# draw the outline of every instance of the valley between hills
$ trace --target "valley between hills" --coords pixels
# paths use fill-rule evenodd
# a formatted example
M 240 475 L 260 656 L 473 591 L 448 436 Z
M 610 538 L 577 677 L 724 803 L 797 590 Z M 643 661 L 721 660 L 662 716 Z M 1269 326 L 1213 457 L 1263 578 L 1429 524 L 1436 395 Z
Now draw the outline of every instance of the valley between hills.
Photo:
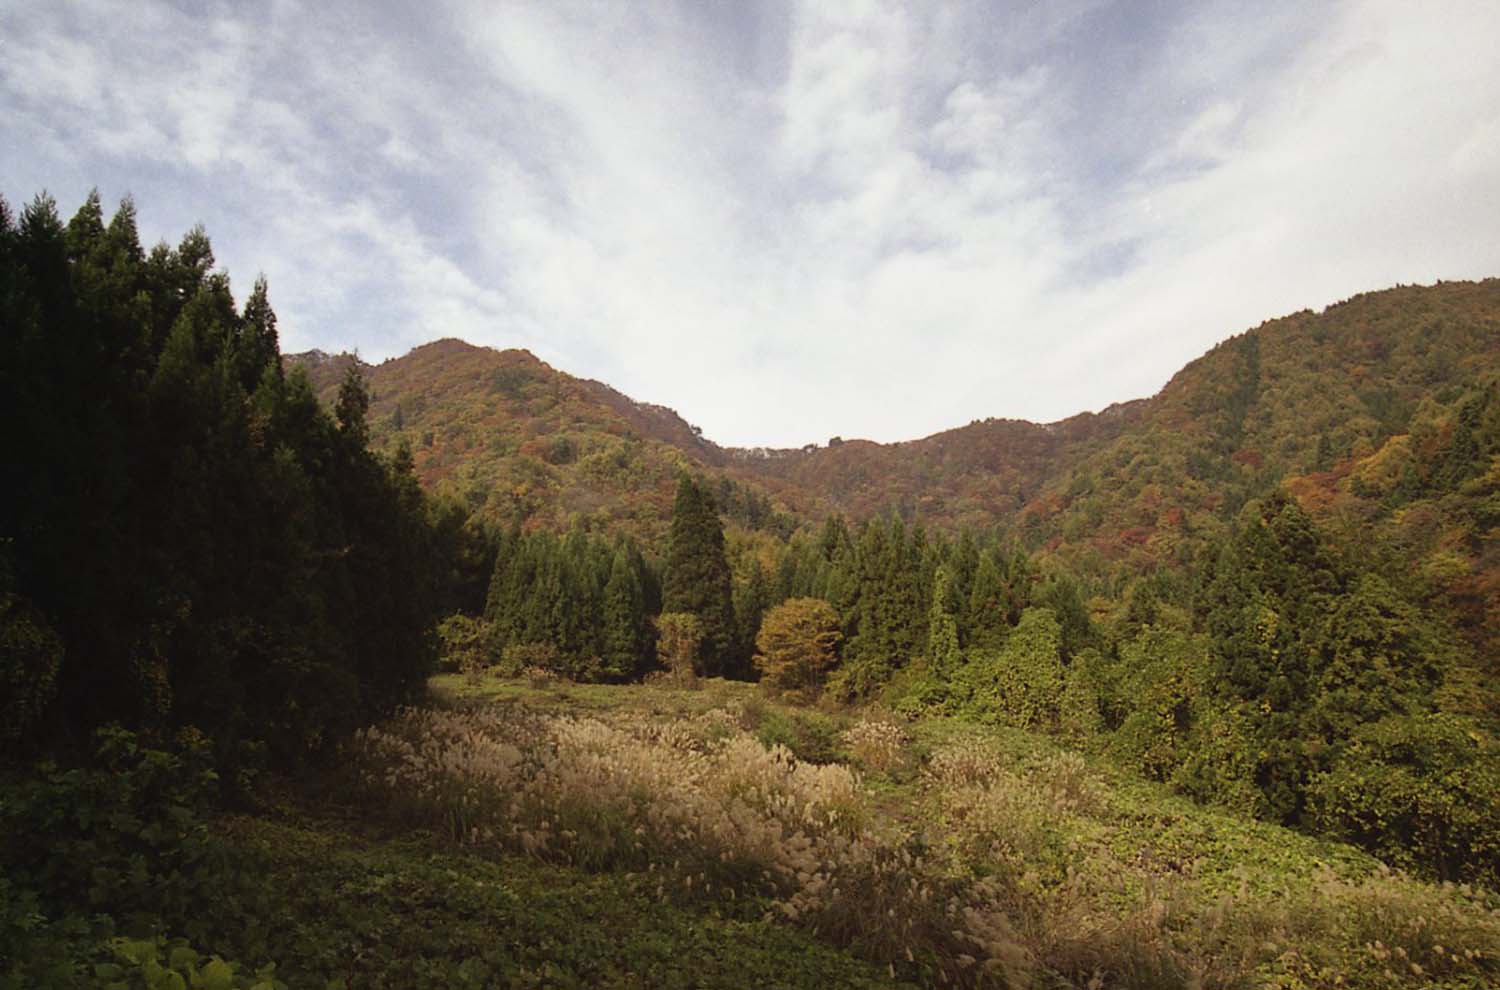
M 678 415 L 512 352 L 441 340 L 383 364 L 281 351 L 267 282 L 236 301 L 202 228 L 145 253 L 128 199 L 107 221 L 96 193 L 66 223 L 45 194 L 16 214 L 0 199 L 0 471 L 0 988 L 783 987 L 1493 987 L 1500 967 L 1500 280 L 1389 289 L 1246 329 L 1185 367 L 1156 395 L 1049 425 L 990 419 L 903 444 L 840 440 L 777 452 L 717 447 Z
M 988 529 L 1079 565 L 1139 573 L 1185 562 L 1249 500 L 1281 486 L 1318 520 L 1399 559 L 1399 570 L 1429 579 L 1427 591 L 1467 614 L 1471 640 L 1500 655 L 1500 553 L 1492 508 L 1471 513 L 1472 501 L 1437 462 L 1471 456 L 1460 420 L 1465 404 L 1482 400 L 1490 410 L 1500 364 L 1500 280 L 1372 291 L 1327 308 L 1274 319 L 1230 338 L 1179 371 L 1159 393 L 1046 425 L 1002 418 L 978 421 L 915 441 L 889 444 L 842 438 L 792 449 L 720 448 L 672 409 L 635 401 L 604 384 L 567 375 L 521 350 L 498 351 L 443 339 L 363 370 L 371 386 L 371 437 L 388 450 L 405 439 L 424 487 L 451 496 L 490 524 L 566 531 L 573 526 L 628 533 L 652 545 L 665 539 L 678 474 L 687 470 L 708 478 L 729 528 L 754 543 L 760 534 L 782 539 L 835 513 L 857 522 L 888 513 L 935 530 Z M 330 403 L 351 357 L 314 353 L 287 356 L 288 365 L 305 367 L 317 392 Z M 1465 483 L 1493 476 L 1494 466 L 1473 463 Z

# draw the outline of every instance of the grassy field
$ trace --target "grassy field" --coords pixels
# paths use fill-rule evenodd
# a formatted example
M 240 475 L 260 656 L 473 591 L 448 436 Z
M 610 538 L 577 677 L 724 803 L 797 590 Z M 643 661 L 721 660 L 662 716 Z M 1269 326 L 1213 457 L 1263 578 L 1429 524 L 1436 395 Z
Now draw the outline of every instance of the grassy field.
M 1480 888 L 1428 884 L 1392 871 L 1359 851 L 1192 804 L 1049 737 L 943 719 L 907 721 L 876 710 L 823 711 L 775 702 L 750 685 L 704 680 L 696 690 L 437 677 L 425 704 L 358 733 L 323 776 L 261 783 L 257 811 L 206 819 L 193 810 L 206 778 L 187 758 L 138 748 L 129 732 L 108 737 L 121 770 L 53 771 L 0 795 L 5 820 L 32 825 L 7 840 L 14 875 L 0 874 L 0 988 L 225 988 L 240 990 L 489 987 L 867 987 L 908 986 L 1212 988 L 1485 987 L 1500 985 L 1500 895 Z
M 344 792 L 399 838 L 375 847 L 330 843 L 352 871 L 361 856 L 389 857 L 434 891 L 453 873 L 452 897 L 477 898 L 472 876 L 508 876 L 534 893 L 488 902 L 497 913 L 487 929 L 521 932 L 525 951 L 487 962 L 477 930 L 472 946 L 494 985 L 690 985 L 853 986 L 898 978 L 922 985 L 1069 986 L 1483 987 L 1500 982 L 1500 898 L 1485 890 L 1425 884 L 1386 869 L 1356 850 L 1195 805 L 1044 737 L 935 719 L 912 723 L 875 712 L 825 712 L 772 703 L 750 685 L 711 681 L 695 691 L 441 677 L 432 683 L 432 705 L 364 734 L 350 750 Z M 406 965 L 408 924 L 390 920 L 393 941 L 376 940 L 390 965 Z M 249 828 L 266 850 L 306 848 L 311 841 L 279 841 L 263 822 Z
M 397 837 L 366 825 L 302 812 L 290 819 L 236 818 L 222 822 L 220 832 L 266 881 L 259 889 L 268 902 L 265 925 L 212 946 L 226 956 L 244 959 L 276 958 L 278 976 L 291 987 L 399 988 L 478 987 L 625 988 L 891 986 L 888 969 L 855 959 L 785 925 L 661 899 L 646 879 L 625 874 L 587 872 L 523 857 L 447 847 L 426 833 Z

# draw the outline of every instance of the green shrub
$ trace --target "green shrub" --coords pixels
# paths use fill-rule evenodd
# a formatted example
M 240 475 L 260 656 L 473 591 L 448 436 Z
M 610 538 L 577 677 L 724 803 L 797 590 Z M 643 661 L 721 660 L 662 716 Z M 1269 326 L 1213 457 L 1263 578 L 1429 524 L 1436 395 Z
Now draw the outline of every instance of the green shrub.
M 562 659 L 555 645 L 543 642 L 537 643 L 511 644 L 504 649 L 498 669 L 503 676 L 510 677 L 520 676 L 524 670 L 539 669 L 555 674 L 562 674 Z
M 1392 716 L 1359 730 L 1326 772 L 1314 775 L 1309 786 L 1309 816 L 1316 829 L 1363 846 L 1390 863 L 1445 880 L 1477 880 L 1493 885 L 1500 884 L 1500 747 L 1469 720 L 1442 713 L 1423 716 Z
M 0 749 L 18 745 L 26 739 L 55 693 L 57 675 L 63 656 L 63 642 L 34 607 L 24 599 L 10 592 L 7 561 L 0 557 Z
M 918 658 L 894 675 L 881 695 L 882 702 L 888 707 L 908 717 L 942 713 L 954 707 L 954 684 L 940 676 L 926 659 Z
M 827 764 L 841 761 L 846 757 L 843 751 L 840 726 L 831 718 L 811 711 L 792 712 L 767 708 L 753 734 L 767 749 L 777 745 L 785 746 L 797 759 L 813 764 Z
M 1100 735 L 1105 727 L 1102 708 L 1103 680 L 1100 672 L 1104 662 L 1098 651 L 1090 648 L 1075 656 L 1066 671 L 1058 715 L 1060 731 L 1075 743 L 1084 743 Z
M 1192 709 L 1193 732 L 1185 748 L 1185 757 L 1172 774 L 1170 780 L 1175 789 L 1204 803 L 1215 804 L 1246 815 L 1265 814 L 1263 794 L 1255 783 L 1256 762 L 1252 731 L 1247 715 L 1239 708 L 1225 706 L 1204 697 Z
M 974 654 L 960 673 L 960 679 L 969 696 L 966 709 L 977 720 L 1034 729 L 1051 728 L 1057 725 L 1059 700 L 1063 690 L 1065 674 L 1061 659 L 1062 631 L 1056 616 L 1049 608 L 1028 608 L 999 651 Z
M 16 887 L 6 876 L 0 876 L 0 990 L 67 990 L 89 986 L 84 974 L 87 963 L 111 930 L 109 918 L 94 922 L 80 915 L 68 915 L 56 920 L 50 919 L 43 911 L 36 892 Z
M 439 662 L 440 669 L 447 672 L 459 672 L 471 677 L 477 672 L 482 672 L 490 659 L 486 655 L 485 645 L 493 636 L 488 624 L 483 621 L 460 613 L 452 613 L 436 626 L 441 647 Z
M 111 961 L 94 964 L 92 971 L 98 986 L 111 990 L 287 990 L 287 984 L 275 978 L 275 964 L 266 964 L 251 974 L 243 974 L 239 965 L 214 956 L 206 958 L 181 939 L 169 941 L 161 937 L 145 939 L 114 938 L 108 942 Z
M 91 765 L 65 769 L 49 763 L 0 791 L 0 990 L 74 987 L 272 990 L 282 987 L 268 967 L 247 978 L 222 960 L 204 960 L 180 939 L 167 943 L 162 931 L 185 932 L 198 941 L 231 930 L 243 935 L 256 931 L 267 908 L 262 895 L 234 867 L 224 847 L 210 836 L 206 816 L 218 794 L 218 775 L 211 769 L 208 738 L 193 732 L 184 733 L 173 753 L 143 745 L 136 735 L 115 726 L 97 730 L 97 751 Z
M 46 764 L 35 778 L 19 783 L 0 804 L 0 864 L 16 886 L 38 892 L 41 910 L 54 917 L 70 913 L 112 915 L 128 933 L 149 934 L 163 918 L 192 923 L 206 903 L 216 900 L 222 869 L 202 816 L 216 794 L 218 776 L 210 767 L 207 741 L 201 737 L 186 738 L 177 754 L 144 747 L 133 734 L 114 726 L 99 730 L 96 766 L 66 770 Z
M 1117 690 L 1126 716 L 1110 740 L 1109 749 L 1124 764 L 1156 780 L 1168 780 L 1190 753 L 1189 737 L 1193 727 L 1193 714 L 1204 691 L 1206 676 L 1206 649 L 1198 639 L 1180 631 L 1147 627 L 1121 649 Z

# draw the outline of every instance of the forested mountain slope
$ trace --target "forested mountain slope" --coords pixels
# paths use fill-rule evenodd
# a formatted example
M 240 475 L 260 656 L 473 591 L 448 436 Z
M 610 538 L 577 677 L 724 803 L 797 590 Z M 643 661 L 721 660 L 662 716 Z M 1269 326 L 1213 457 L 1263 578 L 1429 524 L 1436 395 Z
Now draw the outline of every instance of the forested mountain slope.
M 992 418 L 904 444 L 839 439 L 794 450 L 720 448 L 671 410 L 633 401 L 605 385 L 560 373 L 524 351 L 497 351 L 445 339 L 366 370 L 374 393 L 371 419 L 377 444 L 406 437 L 426 485 L 449 484 L 488 519 L 561 529 L 577 518 L 659 536 L 678 470 L 688 468 L 732 480 L 720 493 L 727 514 L 757 529 L 777 510 L 812 520 L 835 510 L 859 520 L 888 509 L 935 526 L 1017 524 L 1032 544 L 1143 564 L 1170 561 L 1251 496 L 1289 478 L 1310 509 L 1358 508 L 1366 521 L 1380 514 L 1368 500 L 1447 485 L 1461 474 L 1483 475 L 1486 465 L 1456 465 L 1474 451 L 1451 448 L 1460 407 L 1481 397 L 1500 367 L 1500 280 L 1393 289 L 1359 296 L 1319 313 L 1307 311 L 1271 321 L 1226 341 L 1176 374 L 1158 395 L 1048 425 Z M 331 400 L 345 360 L 314 352 L 287 359 L 307 365 L 319 394 Z M 1438 471 L 1431 458 L 1448 457 L 1449 467 Z
M 650 538 L 661 535 L 679 470 L 711 473 L 721 480 L 716 493 L 727 516 L 747 528 L 787 532 L 799 520 L 815 520 L 833 512 L 864 519 L 886 510 L 940 525 L 988 526 L 1025 506 L 1059 468 L 1118 436 L 1138 418 L 1143 402 L 1126 403 L 1052 424 L 990 419 L 914 441 L 891 444 L 837 438 L 798 449 L 722 448 L 672 410 L 633 400 L 604 384 L 559 372 L 524 350 L 495 351 L 448 339 L 419 347 L 401 358 L 362 368 L 373 390 L 372 421 L 376 445 L 408 440 L 424 484 L 446 487 L 495 523 L 523 522 L 540 528 L 566 528 L 577 520 Z M 350 356 L 312 351 L 286 359 L 306 368 L 318 393 L 331 403 Z
M 1494 536 L 1500 519 L 1500 280 L 1395 289 L 1360 296 L 1316 314 L 1307 312 L 1276 320 L 1225 342 L 1181 371 L 1157 396 L 1142 405 L 1140 418 L 1114 441 L 1070 465 L 1059 465 L 1023 512 L 1021 526 L 1030 543 L 1049 546 L 1079 564 L 1122 564 L 1137 572 L 1160 563 L 1185 562 L 1249 500 L 1281 486 L 1344 544 L 1358 550 L 1413 597 L 1447 609 L 1481 655 L 1494 655 L 1500 628 L 1500 549 Z
M 627 532 L 653 547 L 664 538 L 676 478 L 683 470 L 706 476 L 730 528 L 778 542 L 834 513 L 859 521 L 888 511 L 931 528 L 995 529 L 1114 588 L 1127 576 L 1192 565 L 1248 501 L 1281 489 L 1294 496 L 1320 525 L 1398 583 L 1403 596 L 1440 612 L 1480 658 L 1500 655 L 1500 397 L 1500 279 L 1370 292 L 1326 309 L 1276 319 L 1229 339 L 1178 372 L 1157 395 L 1048 425 L 989 419 L 905 444 L 835 439 L 796 450 L 722 449 L 670 409 L 635 402 L 607 386 L 560 373 L 524 351 L 494 351 L 446 339 L 365 370 L 373 391 L 372 430 L 376 445 L 411 444 L 419 477 L 430 487 L 449 490 L 490 523 L 560 531 L 582 523 L 595 530 Z M 331 402 L 347 360 L 314 353 L 287 359 L 307 366 L 320 395 Z
M 1363 295 L 1316 314 L 1307 311 L 1265 324 L 1224 342 L 1180 371 L 1156 397 L 1141 405 L 1138 420 L 1111 444 L 1076 463 L 1058 466 L 1045 483 L 1045 496 L 1027 507 L 1032 524 L 1050 538 L 1070 543 L 1087 533 L 1108 554 L 1112 537 L 1124 548 L 1155 545 L 1156 557 L 1168 556 L 1163 546 L 1201 521 L 1288 477 L 1306 476 L 1318 480 L 1297 487 L 1332 490 L 1353 474 L 1370 475 L 1369 458 L 1389 440 L 1415 429 L 1423 434 L 1422 449 L 1429 458 L 1452 441 L 1453 415 L 1469 394 L 1482 392 L 1500 369 L 1500 280 L 1478 283 L 1451 283 L 1428 288 L 1407 287 Z M 1367 496 L 1382 484 L 1341 486 Z M 1456 476 L 1428 479 L 1440 485 L 1457 480 Z
M 472 512 L 498 526 L 524 522 L 531 528 L 565 529 L 578 520 L 597 528 L 618 529 L 651 539 L 664 535 L 678 473 L 725 465 L 730 457 L 670 409 L 634 401 L 603 384 L 560 373 L 524 350 L 497 351 L 450 339 L 425 345 L 398 359 L 363 368 L 373 392 L 371 416 L 375 444 L 391 446 L 404 438 L 412 447 L 417 473 L 425 485 L 457 495 Z M 287 362 L 305 367 L 318 393 L 330 402 L 352 357 L 311 352 L 289 356 Z M 772 512 L 763 499 L 754 500 L 756 521 L 764 521 Z

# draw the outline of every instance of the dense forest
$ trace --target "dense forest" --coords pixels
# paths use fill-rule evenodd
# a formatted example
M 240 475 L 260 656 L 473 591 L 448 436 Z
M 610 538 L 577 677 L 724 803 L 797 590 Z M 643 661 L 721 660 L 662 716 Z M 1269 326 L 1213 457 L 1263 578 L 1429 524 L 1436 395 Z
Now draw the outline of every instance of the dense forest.
M 73 985 L 77 961 L 127 935 L 191 929 L 195 905 L 229 868 L 168 865 L 203 844 L 205 809 L 254 805 L 257 779 L 327 769 L 358 731 L 423 698 L 433 673 L 581 684 L 752 682 L 781 702 L 1034 733 L 1211 807 L 1357 845 L 1389 864 L 1433 880 L 1500 886 L 1500 282 L 1397 289 L 1252 329 L 1186 368 L 1155 398 L 1048 426 L 992 420 L 905 445 L 835 441 L 793 452 L 720 449 L 673 413 L 554 371 L 528 355 L 440 342 L 378 367 L 316 353 L 283 358 L 265 279 L 238 304 L 201 228 L 145 251 L 129 200 L 107 218 L 95 194 L 67 222 L 44 194 L 16 213 L 0 199 L 0 704 L 4 894 L 2 985 Z M 205 914 L 236 926 L 230 907 Z
M 202 229 L 191 230 L 177 246 L 142 251 L 128 200 L 107 221 L 94 195 L 64 224 L 50 199 L 40 196 L 17 217 L 1 206 L 0 416 L 7 425 L 0 513 L 0 576 L 6 644 L 4 742 L 27 750 L 86 742 L 92 727 L 113 722 L 164 733 L 191 725 L 212 739 L 217 757 L 232 766 L 268 746 L 264 759 L 290 764 L 420 691 L 434 652 L 430 626 L 457 590 L 460 531 L 423 497 L 406 454 L 382 459 L 368 450 L 368 392 L 356 369 L 342 381 L 331 413 L 320 406 L 303 373 L 283 374 L 274 314 L 262 279 L 238 307 Z

